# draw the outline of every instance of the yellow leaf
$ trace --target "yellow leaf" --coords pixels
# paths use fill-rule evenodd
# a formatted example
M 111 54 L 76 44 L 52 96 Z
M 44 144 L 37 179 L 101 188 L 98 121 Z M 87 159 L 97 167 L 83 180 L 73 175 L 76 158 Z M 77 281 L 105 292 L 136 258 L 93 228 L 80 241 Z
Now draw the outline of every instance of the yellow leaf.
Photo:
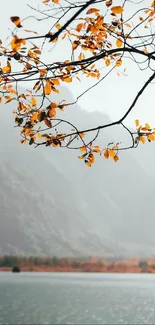
M 79 136 L 82 138 L 84 138 L 85 134 L 82 132 L 78 134 L 80 135 Z
M 68 76 L 63 76 L 62 81 L 69 83 L 72 82 L 72 77 Z
M 104 151 L 104 156 L 107 160 L 109 157 L 109 150 L 107 149 L 105 150 Z
M 139 141 L 141 141 L 144 145 L 145 141 L 145 137 L 141 136 L 140 138 L 139 136 Z
M 42 139 L 43 138 L 41 134 L 39 133 L 37 134 L 39 139 Z
M 84 146 L 85 147 L 81 147 L 80 150 L 82 152 L 86 152 L 86 147 Z
M 55 26 L 58 30 L 62 27 L 61 26 L 58 22 Z
M 109 66 L 111 62 L 109 58 L 108 57 L 105 61 L 106 66 Z
M 110 149 L 109 152 L 110 157 L 113 158 L 115 157 L 116 153 L 115 151 Z
M 154 141 L 155 139 L 153 134 L 149 134 L 147 137 L 150 141 Z
M 115 14 L 119 14 L 123 13 L 124 9 L 123 11 L 123 7 L 119 6 L 113 6 L 111 9 L 112 13 Z
M 116 45 L 118 48 L 122 47 L 123 43 L 122 39 L 120 37 L 118 40 L 117 38 Z
M 20 19 L 21 18 L 17 16 L 14 16 L 10 17 L 11 21 L 15 24 L 15 26 L 19 28 L 22 27 Z
M 53 83 L 52 84 L 56 85 L 60 85 L 60 81 L 57 79 L 51 79 L 49 80 Z
M 36 106 L 37 104 L 37 102 L 36 98 L 32 97 L 31 100 L 32 106 Z
M 151 129 L 149 124 L 147 123 L 145 123 L 145 128 L 146 126 L 147 130 Z
M 129 23 L 125 23 L 125 26 L 129 28 L 131 28 L 131 25 Z
M 52 90 L 51 88 L 51 84 L 49 80 L 47 78 L 46 83 L 44 87 L 44 91 L 46 95 L 50 95 Z
M 37 120 L 38 118 L 38 112 L 34 112 L 36 113 L 32 114 L 31 119 L 33 121 Z
M 7 61 L 7 66 L 5 66 L 2 68 L 2 72 L 5 73 L 10 73 L 11 71 L 11 65 L 9 61 Z
M 122 60 L 120 59 L 115 62 L 115 66 L 118 67 L 122 65 Z
M 95 13 L 99 11 L 99 9 L 95 8 L 90 8 L 87 12 L 87 14 L 90 14 Z
M 51 118 L 55 118 L 56 116 L 56 107 L 52 107 L 52 105 L 49 105 L 48 109 L 49 107 L 48 116 Z
M 139 120 L 137 118 L 135 121 L 136 127 L 139 127 Z

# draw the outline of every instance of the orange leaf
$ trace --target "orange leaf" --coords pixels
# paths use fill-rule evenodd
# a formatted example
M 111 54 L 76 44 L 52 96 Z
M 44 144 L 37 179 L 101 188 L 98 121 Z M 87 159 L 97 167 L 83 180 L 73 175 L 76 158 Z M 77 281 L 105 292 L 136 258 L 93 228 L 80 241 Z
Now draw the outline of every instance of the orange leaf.
M 144 145 L 145 141 L 145 137 L 141 136 L 140 138 L 139 136 L 139 141 L 141 141 Z
M 84 138 L 85 134 L 82 132 L 78 134 L 80 135 L 79 136 L 82 138 Z
M 50 120 L 49 119 L 48 120 L 46 116 L 44 119 L 44 123 L 48 126 L 47 127 L 51 128 L 52 126 L 52 124 Z
M 94 153 L 90 153 L 88 157 L 88 161 L 89 159 L 90 163 L 94 163 L 95 162 L 95 158 L 93 154 Z
M 107 149 L 105 150 L 104 151 L 104 156 L 107 160 L 109 157 L 109 150 Z
M 47 78 L 46 83 L 44 87 L 44 91 L 46 95 L 50 95 L 52 90 L 50 81 L 49 81 Z
M 112 13 L 118 15 L 116 14 L 121 14 L 124 10 L 123 11 L 123 7 L 119 6 L 113 6 L 111 9 Z
M 147 123 L 145 123 L 145 128 L 146 126 L 147 130 L 151 129 L 149 124 Z
M 135 121 L 136 127 L 139 127 L 139 120 L 137 118 Z
M 116 154 L 113 158 L 116 163 L 119 159 L 119 158 Z
M 83 23 L 79 23 L 76 27 L 76 31 L 80 32 L 84 25 Z
M 52 107 L 52 103 L 51 105 L 49 105 L 48 109 L 49 107 L 48 116 L 51 118 L 55 118 L 56 116 L 56 107 Z
M 85 162 L 85 163 L 87 167 L 91 167 L 91 165 L 90 161 L 86 159 Z
M 122 47 L 123 43 L 122 39 L 120 38 L 118 38 L 116 42 L 116 46 L 119 48 Z
M 109 66 L 111 62 L 109 58 L 108 57 L 105 61 L 106 66 Z
M 149 134 L 147 137 L 150 141 L 154 141 L 155 139 L 153 134 Z
M 33 121 L 37 120 L 38 118 L 38 112 L 34 112 L 36 113 L 32 114 L 31 119 Z
M 99 11 L 99 9 L 95 8 L 90 8 L 87 12 L 87 14 L 90 14 L 95 13 Z
M 37 102 L 36 98 L 32 97 L 31 100 L 32 106 L 36 106 L 37 104 Z
M 109 152 L 110 157 L 113 158 L 115 157 L 116 153 L 115 151 L 110 149 Z
M 120 59 L 115 62 L 115 66 L 118 67 L 122 65 L 122 60 Z
M 85 152 L 86 151 L 86 147 L 84 146 L 85 147 L 81 147 L 80 150 L 81 152 Z
M 52 84 L 56 85 L 60 85 L 60 81 L 57 79 L 50 79 L 50 82 L 52 82 Z
M 22 27 L 20 19 L 21 18 L 17 16 L 14 16 L 10 17 L 11 20 L 16 26 L 17 27 L 19 28 Z
M 72 77 L 68 76 L 63 76 L 62 81 L 69 83 L 72 82 Z

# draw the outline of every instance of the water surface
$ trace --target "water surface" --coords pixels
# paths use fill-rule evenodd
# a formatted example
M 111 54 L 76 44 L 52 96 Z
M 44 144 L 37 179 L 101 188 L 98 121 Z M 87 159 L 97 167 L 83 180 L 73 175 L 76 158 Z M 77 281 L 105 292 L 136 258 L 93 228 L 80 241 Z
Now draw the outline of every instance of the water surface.
M 24 273 L 16 274 L 0 272 L 0 324 L 155 324 L 155 275 L 151 274 L 140 274 L 130 275 L 122 274 L 70 273 Z

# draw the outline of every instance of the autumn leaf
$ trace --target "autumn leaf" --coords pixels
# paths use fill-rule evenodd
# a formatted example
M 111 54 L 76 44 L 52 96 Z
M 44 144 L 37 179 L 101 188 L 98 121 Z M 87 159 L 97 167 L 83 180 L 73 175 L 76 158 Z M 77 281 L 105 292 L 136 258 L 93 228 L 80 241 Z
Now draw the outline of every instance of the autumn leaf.
M 59 0 L 52 0 L 52 2 L 56 4 L 59 3 Z
M 44 119 L 44 123 L 45 123 L 47 127 L 51 128 L 52 127 L 52 123 L 51 120 L 49 120 L 46 116 Z
M 136 127 L 139 127 L 139 120 L 137 118 L 135 121 Z
M 123 7 L 119 6 L 113 6 L 111 9 L 112 13 L 118 15 L 116 14 L 120 14 L 123 13 L 124 9 L 123 11 Z
M 107 7 L 110 7 L 112 4 L 112 0 L 107 0 L 105 4 L 106 4 Z
M 90 8 L 87 12 L 87 14 L 90 14 L 95 13 L 99 11 L 99 9 L 95 8 Z
M 62 27 L 61 26 L 58 22 L 55 26 L 58 30 Z
M 109 157 L 109 150 L 107 149 L 105 150 L 104 151 L 104 156 L 107 160 Z
M 120 59 L 115 62 L 115 66 L 118 67 L 122 65 L 122 60 Z
M 95 158 L 93 154 L 94 153 L 90 153 L 88 156 L 88 161 L 89 159 L 90 163 L 94 163 L 95 162 Z
M 51 118 L 55 118 L 56 116 L 56 107 L 55 107 L 51 104 L 47 107 L 48 111 L 48 116 Z
M 108 57 L 105 61 L 106 66 L 109 66 L 111 62 L 109 58 Z
M 82 152 L 85 152 L 86 151 L 86 147 L 84 146 L 80 148 L 81 153 Z
M 63 82 L 67 82 L 68 83 L 72 82 L 72 77 L 70 76 L 63 76 L 62 79 Z
M 52 90 L 52 87 L 50 82 L 47 78 L 46 83 L 44 87 L 45 96 L 46 95 L 50 95 Z
M 25 45 L 26 44 L 26 40 L 24 39 L 20 39 L 15 35 L 12 40 L 11 42 L 11 46 L 12 50 L 16 52 L 19 51 L 22 44 Z M 20 59 L 20 56 L 19 57 Z
M 15 24 L 16 27 L 21 28 L 22 27 L 20 19 L 21 18 L 17 16 L 14 16 L 10 17 L 11 21 Z
M 120 38 L 118 38 L 116 42 L 116 46 L 119 48 L 122 47 L 123 43 L 122 39 Z
M 78 134 L 80 135 L 79 136 L 82 138 L 84 138 L 85 134 L 82 132 Z
M 116 154 L 117 153 L 113 150 L 109 149 L 109 156 L 112 158 L 114 158 Z
M 58 85 L 60 85 L 60 81 L 57 79 L 50 79 L 50 82 L 52 82 L 52 84 L 60 86 Z
M 11 71 L 11 65 L 9 61 L 7 61 L 7 66 L 2 67 L 2 72 L 5 73 L 10 73 Z
M 79 23 L 76 27 L 76 31 L 80 32 L 84 25 L 83 23 Z
M 37 105 L 37 101 L 36 98 L 32 97 L 31 100 L 32 105 L 33 107 Z
M 86 159 L 85 161 L 85 165 L 88 167 L 91 167 L 91 165 L 90 161 Z
M 37 120 L 38 118 L 38 112 L 36 112 L 32 114 L 31 119 L 33 121 Z
M 139 137 L 139 141 L 141 141 L 144 145 L 145 141 L 145 138 L 146 137 L 143 136 Z
M 147 123 L 145 123 L 145 126 L 147 130 L 150 130 L 151 129 L 149 124 Z
M 148 140 L 153 141 L 155 140 L 155 138 L 153 134 L 150 134 L 147 136 Z
M 113 159 L 116 163 L 119 159 L 119 158 L 116 154 L 113 158 Z

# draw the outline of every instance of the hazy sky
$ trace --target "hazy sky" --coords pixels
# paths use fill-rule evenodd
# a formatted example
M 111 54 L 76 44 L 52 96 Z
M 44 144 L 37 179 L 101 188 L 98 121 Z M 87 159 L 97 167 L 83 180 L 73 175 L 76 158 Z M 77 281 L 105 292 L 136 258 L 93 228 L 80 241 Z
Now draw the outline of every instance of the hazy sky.
M 116 72 L 113 72 L 113 74 L 95 88 L 89 92 L 79 100 L 79 103 L 82 108 L 89 111 L 100 111 L 105 112 L 114 120 L 121 116 L 131 104 L 137 92 L 150 75 L 150 71 L 140 72 L 137 67 L 130 62 L 123 66 L 127 68 L 126 72 L 127 76 L 117 76 Z M 0 38 L 3 39 L 9 35 L 9 29 L 13 27 L 12 23 L 10 22 L 9 17 L 14 15 L 18 15 L 22 18 L 29 15 L 35 14 L 27 5 L 28 3 L 34 7 L 41 3 L 41 0 L 8 0 L 2 2 L 1 23 Z M 153 126 L 155 126 L 155 84 L 151 84 L 140 99 L 138 103 L 126 121 L 127 124 L 134 125 L 133 121 L 138 118 L 143 122 L 141 123 L 148 122 Z M 55 59 L 59 61 L 59 60 L 68 58 L 69 48 L 66 43 L 60 42 L 52 51 L 44 53 L 43 59 L 49 62 Z M 69 84 L 69 88 L 75 96 L 81 93 L 85 89 L 91 85 L 94 80 L 86 78 L 84 83 L 78 81 L 72 84 Z M 37 25 L 37 29 L 41 34 L 48 31 L 49 23 L 45 20 L 43 24 Z M 24 27 L 28 29 L 36 29 L 36 23 L 34 19 L 25 20 Z M 115 1 L 121 4 L 121 0 Z M 150 3 L 149 0 L 144 3 Z M 129 2 L 129 10 L 131 5 Z

